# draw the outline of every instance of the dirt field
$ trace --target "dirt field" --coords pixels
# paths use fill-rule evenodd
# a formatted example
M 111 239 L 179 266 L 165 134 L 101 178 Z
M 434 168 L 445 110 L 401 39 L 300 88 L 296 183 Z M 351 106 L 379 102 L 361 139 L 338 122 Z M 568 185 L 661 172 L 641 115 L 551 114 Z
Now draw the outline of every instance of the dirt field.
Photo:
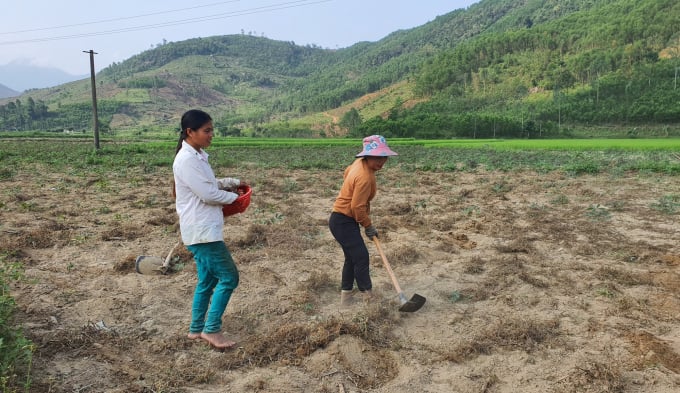
M 342 171 L 296 171 L 244 169 L 235 174 L 215 167 L 217 175 L 243 177 L 254 183 L 253 201 L 247 213 L 228 218 L 224 234 L 242 275 L 223 320 L 226 335 L 238 341 L 238 349 L 222 353 L 210 349 L 204 342 L 186 340 L 195 275 L 190 253 L 185 250 L 172 258 L 177 272 L 165 276 L 139 275 L 133 268 L 137 255 L 165 256 L 178 238 L 177 219 L 169 193 L 171 170 L 83 177 L 68 173 L 22 173 L 2 182 L 1 247 L 25 265 L 26 279 L 12 288 L 26 334 L 35 344 L 32 392 L 518 392 L 679 392 L 680 388 L 680 229 L 677 211 L 664 203 L 665 197 L 680 195 L 679 178 L 660 175 L 570 176 L 559 173 L 404 173 L 388 165 L 379 175 L 379 190 L 372 213 L 388 258 L 408 298 L 415 293 L 427 297 L 425 307 L 414 313 L 397 312 L 396 294 L 375 247 L 369 243 L 376 302 L 340 310 L 338 302 L 342 253 L 327 229 L 328 212 L 341 181 Z

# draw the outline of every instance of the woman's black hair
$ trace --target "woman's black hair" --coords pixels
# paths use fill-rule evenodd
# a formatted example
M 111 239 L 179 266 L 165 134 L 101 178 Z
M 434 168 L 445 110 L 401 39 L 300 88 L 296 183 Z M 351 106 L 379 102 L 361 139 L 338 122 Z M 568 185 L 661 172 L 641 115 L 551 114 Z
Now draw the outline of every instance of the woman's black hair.
M 212 120 L 211 116 L 207 113 L 201 110 L 195 109 L 186 111 L 182 116 L 180 124 L 180 134 L 175 154 L 180 150 L 182 146 L 182 142 L 186 139 L 187 135 L 187 129 L 197 130 Z

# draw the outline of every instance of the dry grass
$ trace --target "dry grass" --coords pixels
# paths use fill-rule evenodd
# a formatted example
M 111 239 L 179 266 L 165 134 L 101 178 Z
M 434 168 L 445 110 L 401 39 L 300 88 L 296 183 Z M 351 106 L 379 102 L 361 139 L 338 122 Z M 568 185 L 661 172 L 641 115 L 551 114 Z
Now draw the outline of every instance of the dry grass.
M 68 243 L 71 237 L 71 231 L 67 231 L 53 230 L 42 226 L 41 228 L 16 230 L 9 236 L 0 238 L 0 251 L 5 252 L 10 252 L 15 250 L 30 249 L 43 249 L 58 246 L 62 246 Z
M 385 310 L 378 307 L 374 307 L 352 321 L 342 321 L 334 318 L 316 323 L 288 323 L 278 326 L 271 326 L 268 330 L 252 336 L 245 340 L 245 344 L 236 351 L 232 356 L 220 358 L 217 364 L 220 368 L 233 369 L 244 367 L 262 367 L 275 362 L 290 365 L 300 365 L 305 358 L 318 349 L 324 348 L 341 336 L 346 335 L 355 336 L 362 339 L 368 344 L 378 348 L 386 346 L 389 342 L 391 337 L 390 331 L 394 322 Z
M 602 361 L 602 360 L 586 359 L 578 366 L 573 368 L 566 376 L 559 380 L 555 388 L 553 389 L 554 393 L 620 393 L 625 391 L 626 384 L 624 380 L 622 368 L 617 366 L 611 359 Z
M 138 238 L 142 235 L 143 231 L 139 227 L 131 225 L 114 225 L 112 228 L 104 230 L 100 235 L 101 240 L 105 241 L 120 240 L 133 240 Z
M 406 245 L 404 246 L 400 246 L 393 250 L 390 250 L 386 255 L 390 263 L 394 263 L 396 265 L 411 265 L 419 262 L 420 254 L 416 248 L 412 246 Z
M 460 363 L 480 355 L 487 355 L 500 350 L 522 350 L 529 353 L 539 349 L 542 345 L 557 342 L 560 333 L 558 320 L 537 320 L 529 317 L 519 318 L 515 316 L 502 316 L 499 320 L 478 332 L 471 337 L 467 337 L 448 351 L 442 353 L 443 358 L 449 361 Z

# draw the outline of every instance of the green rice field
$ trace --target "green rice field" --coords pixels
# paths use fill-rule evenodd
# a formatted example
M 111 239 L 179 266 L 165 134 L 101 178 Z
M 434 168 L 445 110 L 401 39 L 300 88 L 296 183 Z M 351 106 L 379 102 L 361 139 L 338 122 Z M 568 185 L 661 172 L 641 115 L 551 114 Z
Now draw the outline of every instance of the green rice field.
M 680 174 L 680 139 L 590 139 L 568 140 L 431 140 L 393 139 L 387 141 L 400 155 L 391 159 L 391 165 L 407 171 L 473 171 L 477 170 L 500 171 L 533 170 L 543 172 L 560 170 L 570 173 L 619 173 L 631 171 L 673 174 Z M 0 146 L 0 157 L 3 163 L 2 176 L 10 176 L 16 169 L 37 164 L 42 164 L 57 168 L 69 167 L 101 172 L 129 167 L 142 167 L 151 172 L 154 167 L 169 167 L 172 163 L 176 140 L 147 141 L 101 140 L 99 150 L 95 149 L 92 140 L 82 138 L 7 138 Z M 362 148 L 360 139 L 282 139 L 222 138 L 216 137 L 208 150 L 213 165 L 225 167 L 250 167 L 296 169 L 324 169 L 341 168 Z

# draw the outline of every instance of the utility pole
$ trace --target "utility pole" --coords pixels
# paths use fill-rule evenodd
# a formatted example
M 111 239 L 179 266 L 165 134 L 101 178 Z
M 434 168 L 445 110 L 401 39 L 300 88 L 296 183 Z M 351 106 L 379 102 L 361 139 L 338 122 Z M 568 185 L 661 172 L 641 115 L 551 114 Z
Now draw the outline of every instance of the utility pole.
M 91 86 L 92 94 L 93 121 L 94 131 L 94 139 L 95 147 L 97 150 L 100 148 L 99 137 L 98 117 L 97 108 L 96 87 L 95 76 L 94 55 L 98 54 L 92 50 L 82 52 L 89 53 L 90 55 Z

